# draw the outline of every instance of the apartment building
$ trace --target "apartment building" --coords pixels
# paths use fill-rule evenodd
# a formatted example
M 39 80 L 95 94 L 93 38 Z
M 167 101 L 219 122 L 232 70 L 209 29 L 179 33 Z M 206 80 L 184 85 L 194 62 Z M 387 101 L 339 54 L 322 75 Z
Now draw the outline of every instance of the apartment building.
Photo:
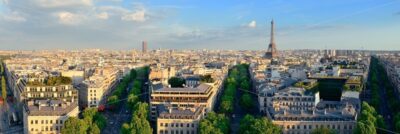
M 156 120 L 158 114 L 158 109 L 162 108 L 166 105 L 170 105 L 173 107 L 198 107 L 202 106 L 205 108 L 205 112 L 211 111 L 216 100 L 215 99 L 216 92 L 211 85 L 205 84 L 201 84 L 198 86 L 193 88 L 189 87 L 181 88 L 175 88 L 165 87 L 158 89 L 152 91 L 150 100 L 151 112 L 151 118 L 152 120 Z
M 204 116 L 204 108 L 203 106 L 197 107 L 190 107 L 183 108 L 185 107 L 176 108 L 165 106 L 167 107 L 160 108 L 158 112 L 159 114 L 157 118 L 157 134 L 197 134 L 200 121 Z
M 266 116 L 272 119 L 273 124 L 280 126 L 282 129 L 284 134 L 300 133 L 304 134 L 304 133 L 308 134 L 317 128 L 324 127 L 335 130 L 340 133 L 347 134 L 351 134 L 356 124 L 357 116 L 361 107 L 358 92 L 344 92 L 340 100 L 338 101 L 331 101 L 320 99 L 320 94 L 311 92 L 304 89 L 304 88 L 289 87 L 282 90 L 280 90 L 261 98 L 260 101 L 264 101 L 263 105 L 259 107 L 264 107 L 268 110 L 265 112 Z
M 121 74 L 119 70 L 115 69 L 109 69 L 99 69 L 91 76 L 87 79 L 83 81 L 79 86 L 78 84 L 79 94 L 79 102 L 80 106 L 85 107 L 98 107 L 103 100 L 104 102 L 105 96 L 105 95 L 109 93 L 113 89 L 114 89 L 118 82 L 118 80 L 121 76 Z

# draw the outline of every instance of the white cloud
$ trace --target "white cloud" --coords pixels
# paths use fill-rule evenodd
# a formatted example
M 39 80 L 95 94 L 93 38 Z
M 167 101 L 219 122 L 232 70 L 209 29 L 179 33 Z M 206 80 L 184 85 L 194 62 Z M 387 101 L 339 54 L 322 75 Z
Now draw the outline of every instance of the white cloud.
M 57 7 L 76 6 L 91 6 L 93 5 L 93 1 L 91 0 L 34 0 L 34 2 L 38 5 L 42 7 L 52 8 Z
M 4 20 L 8 21 L 19 22 L 25 22 L 26 20 L 25 16 L 24 18 L 20 13 L 14 11 L 14 12 L 9 13 L 11 14 L 3 15 Z
M 256 21 L 254 20 L 252 21 L 248 24 L 248 27 L 253 28 L 257 27 L 256 26 Z
M 98 14 L 97 13 L 96 18 L 105 20 L 109 18 L 109 16 L 107 12 L 102 12 Z
M 58 20 L 60 24 L 71 25 L 76 25 L 80 23 L 81 23 L 84 18 L 84 16 L 83 15 L 75 14 L 70 12 L 62 11 L 64 12 L 59 12 L 55 14 L 58 19 Z
M 137 11 L 123 15 L 121 18 L 121 20 L 125 21 L 129 21 L 142 22 L 146 21 L 145 10 L 141 10 Z

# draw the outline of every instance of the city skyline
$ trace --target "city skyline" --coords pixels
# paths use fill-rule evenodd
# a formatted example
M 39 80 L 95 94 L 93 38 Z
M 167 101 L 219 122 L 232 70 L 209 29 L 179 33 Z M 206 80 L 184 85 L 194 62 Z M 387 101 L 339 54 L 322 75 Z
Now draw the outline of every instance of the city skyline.
M 277 50 L 300 49 L 345 49 L 368 50 L 400 50 L 400 38 L 396 37 L 400 28 L 400 2 L 393 0 L 376 1 L 372 0 L 363 1 L 359 0 L 313 2 L 295 1 L 287 2 L 275 0 L 271 1 L 221 1 L 212 3 L 211 1 L 181 1 L 167 2 L 163 1 L 93 0 L 52 1 L 46 0 L 33 0 L 28 2 L 20 0 L 1 0 L 0 5 L 0 43 L 0 50 L 30 50 L 53 49 L 67 49 L 71 50 L 92 48 L 126 50 L 131 49 L 140 50 L 142 40 L 148 42 L 148 49 L 213 49 L 236 50 L 264 50 L 268 48 L 270 32 L 269 21 L 275 19 Z

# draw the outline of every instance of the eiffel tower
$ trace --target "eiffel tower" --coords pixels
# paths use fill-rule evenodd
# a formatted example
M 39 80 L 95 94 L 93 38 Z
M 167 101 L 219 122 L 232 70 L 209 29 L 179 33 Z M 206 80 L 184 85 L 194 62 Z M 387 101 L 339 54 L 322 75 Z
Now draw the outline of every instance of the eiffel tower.
M 268 59 L 272 59 L 277 58 L 278 54 L 276 47 L 276 45 L 274 37 L 274 22 L 272 19 L 271 24 L 271 35 L 270 44 L 269 44 L 267 52 L 266 52 L 264 57 Z

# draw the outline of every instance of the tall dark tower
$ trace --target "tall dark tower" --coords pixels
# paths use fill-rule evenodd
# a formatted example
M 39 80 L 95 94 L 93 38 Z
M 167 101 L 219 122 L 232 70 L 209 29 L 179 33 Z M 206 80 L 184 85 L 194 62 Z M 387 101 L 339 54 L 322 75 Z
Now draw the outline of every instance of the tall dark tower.
M 144 41 L 142 43 L 142 53 L 146 53 L 147 51 L 147 43 L 148 42 Z
M 266 52 L 264 57 L 268 59 L 273 59 L 277 57 L 278 55 L 276 47 L 276 45 L 274 37 L 274 22 L 272 19 L 271 24 L 271 35 L 270 44 L 269 44 L 267 52 Z

